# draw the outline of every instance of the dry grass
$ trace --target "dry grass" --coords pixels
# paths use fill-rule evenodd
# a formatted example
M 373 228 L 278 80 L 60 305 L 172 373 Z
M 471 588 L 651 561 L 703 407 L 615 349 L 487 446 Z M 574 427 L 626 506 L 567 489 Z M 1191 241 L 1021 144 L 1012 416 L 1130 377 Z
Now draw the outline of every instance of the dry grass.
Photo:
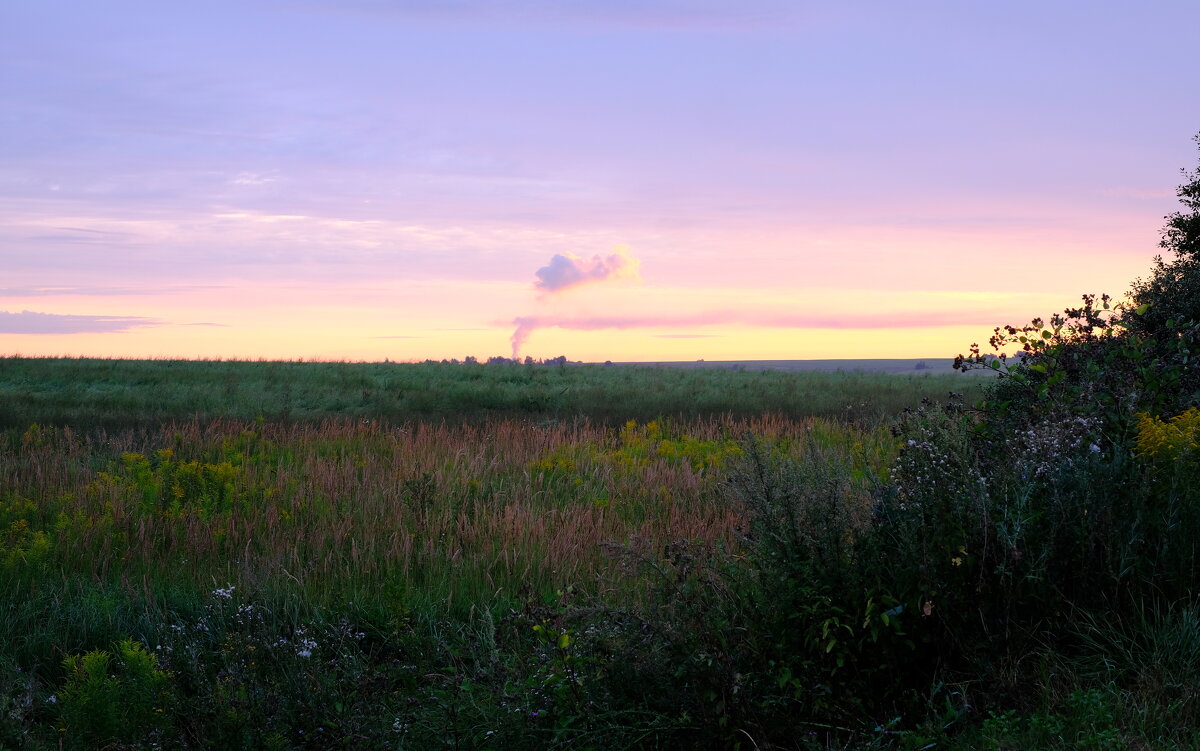
M 738 452 L 736 438 L 753 433 L 788 451 L 804 451 L 802 436 L 836 432 L 844 446 L 871 434 L 818 421 L 767 416 L 748 420 L 730 418 L 670 426 L 630 424 L 619 430 L 582 422 L 547 424 L 505 418 L 476 425 L 419 424 L 400 427 L 365 421 L 332 420 L 313 425 L 215 421 L 80 437 L 65 429 L 33 429 L 1 456 L 4 482 L 37 508 L 29 523 L 50 535 L 52 563 L 66 572 L 87 572 L 98 579 L 191 581 L 198 588 L 234 582 L 253 588 L 295 587 L 321 602 L 384 586 L 419 597 L 472 600 L 547 594 L 568 586 L 594 591 L 611 590 L 615 573 L 603 546 L 638 539 L 658 548 L 679 539 L 705 546 L 733 546 L 744 522 L 740 508 L 719 491 L 723 465 Z

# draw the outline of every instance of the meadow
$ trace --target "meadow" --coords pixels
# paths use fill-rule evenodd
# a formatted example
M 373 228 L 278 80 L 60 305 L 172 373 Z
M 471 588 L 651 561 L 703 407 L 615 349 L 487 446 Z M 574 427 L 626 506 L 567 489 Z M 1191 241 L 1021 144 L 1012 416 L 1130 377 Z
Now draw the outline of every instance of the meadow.
M 8 357 L 0 366 L 0 748 L 881 748 L 1187 748 L 1196 743 L 1200 638 L 1188 592 L 1195 561 L 1188 454 L 1200 425 L 1143 415 L 1125 437 L 1099 434 L 1099 422 L 1044 411 L 1036 425 L 1006 423 L 1003 430 L 1029 432 L 1016 443 L 997 443 L 997 381 L 956 374 L 913 376 L 552 365 L 132 361 Z M 1158 518 L 1130 508 L 1131 499 L 1159 502 Z
M 358 418 L 399 423 L 416 419 L 473 422 L 507 416 L 542 420 L 583 418 L 617 425 L 629 419 L 645 421 L 661 416 L 759 415 L 769 413 L 795 416 L 875 418 L 897 412 L 920 398 L 941 396 L 949 389 L 975 388 L 948 367 L 899 377 L 870 372 L 781 372 L 769 370 L 712 368 L 665 372 L 661 368 L 567 364 L 530 365 L 430 362 L 416 364 L 327 362 L 131 360 L 76 358 L 0 357 L 0 427 L 24 428 L 37 421 L 83 428 L 125 428 L 196 419 L 311 421 L 329 418 Z

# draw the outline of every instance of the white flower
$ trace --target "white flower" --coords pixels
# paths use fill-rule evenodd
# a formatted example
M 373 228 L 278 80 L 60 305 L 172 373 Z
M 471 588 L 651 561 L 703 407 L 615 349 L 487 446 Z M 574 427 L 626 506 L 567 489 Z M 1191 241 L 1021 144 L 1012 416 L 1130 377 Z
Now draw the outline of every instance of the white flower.
M 228 600 L 232 599 L 233 591 L 237 588 L 233 585 L 228 585 L 227 588 L 218 588 L 212 591 L 212 595 L 215 597 Z

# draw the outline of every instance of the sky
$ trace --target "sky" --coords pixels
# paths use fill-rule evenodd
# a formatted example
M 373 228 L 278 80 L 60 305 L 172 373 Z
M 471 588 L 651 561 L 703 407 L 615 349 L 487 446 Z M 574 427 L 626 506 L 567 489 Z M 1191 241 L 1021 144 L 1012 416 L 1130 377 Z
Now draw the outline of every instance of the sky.
M 689 0 L 215 0 L 203 2 L 0 0 L 0 355 L 189 358 L 399 360 L 508 356 L 604 361 L 953 357 L 1000 326 L 1058 312 L 1089 292 L 1122 295 L 1150 266 L 1183 169 L 1197 166 L 1200 101 L 1194 42 L 1200 7 L 1194 0 L 1144 2 Z

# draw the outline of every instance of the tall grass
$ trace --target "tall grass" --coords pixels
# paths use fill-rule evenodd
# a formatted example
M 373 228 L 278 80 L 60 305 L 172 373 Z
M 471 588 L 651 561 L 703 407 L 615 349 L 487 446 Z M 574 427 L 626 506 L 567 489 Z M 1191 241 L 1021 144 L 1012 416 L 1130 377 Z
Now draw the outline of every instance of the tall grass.
M 9 605 L 0 618 L 0 650 L 33 702 L 14 714 L 33 738 L 52 738 L 53 722 L 92 740 L 116 726 L 107 714 L 90 726 L 87 692 L 121 691 L 134 677 L 98 683 L 79 674 L 84 664 L 120 665 L 130 639 L 150 648 L 158 661 L 141 679 L 159 685 L 165 669 L 174 691 L 226 718 L 208 717 L 232 745 L 306 745 L 304 718 L 329 707 L 313 707 L 287 681 L 310 681 L 337 706 L 348 706 L 356 689 L 350 678 L 313 674 L 318 661 L 297 656 L 315 651 L 329 670 L 349 659 L 354 679 L 381 681 L 398 694 L 385 710 L 428 733 L 464 721 L 461 681 L 487 683 L 475 722 L 514 741 L 558 732 L 562 739 L 644 732 L 673 737 L 689 723 L 633 703 L 609 706 L 607 720 L 573 724 L 587 714 L 576 689 L 556 698 L 544 695 L 543 683 L 561 683 L 583 656 L 569 645 L 585 640 L 564 613 L 592 613 L 595 642 L 608 621 L 654 602 L 663 572 L 678 564 L 680 550 L 701 561 L 723 552 L 739 556 L 750 521 L 722 489 L 752 434 L 777 457 L 836 451 L 880 474 L 895 455 L 896 441 L 885 427 L 855 428 L 821 419 L 780 417 L 628 422 L 616 428 L 581 420 L 548 423 L 511 419 L 394 425 L 368 420 L 327 419 L 319 422 L 191 420 L 155 428 L 79 432 L 37 423 L 0 441 L 0 589 Z M 156 737 L 203 748 L 197 719 L 180 715 L 154 725 Z M 392 737 L 361 706 L 350 739 Z M 543 703 L 511 728 L 495 701 Z M 221 682 L 233 682 L 293 709 L 226 694 Z M 545 726 L 555 704 L 578 713 L 566 728 Z M 420 667 L 436 677 L 394 676 L 389 659 Z M 75 701 L 58 716 L 48 702 L 56 690 Z M 630 567 L 630 550 L 659 573 Z M 462 651 L 492 650 L 482 664 Z M 460 737 L 460 746 L 478 745 L 479 734 Z M 110 698 L 91 698 L 96 707 L 111 706 Z M 266 722 L 278 735 L 250 729 Z M 251 706 L 236 722 L 227 713 Z M 80 655 L 100 650 L 91 664 Z
M 730 545 L 741 516 L 713 492 L 729 459 L 741 453 L 735 438 L 754 433 L 793 448 L 799 435 L 843 430 L 815 421 L 764 417 L 676 424 L 665 430 L 656 422 L 613 429 L 582 422 L 544 426 L 517 420 L 497 420 L 476 425 L 391 427 L 369 422 L 325 421 L 317 425 L 223 422 L 174 424 L 157 431 L 99 432 L 83 437 L 66 428 L 34 426 L 0 450 L 5 524 L 26 524 L 25 536 L 45 535 L 46 562 L 57 570 L 191 583 L 200 589 L 225 580 L 265 587 L 277 582 L 323 602 L 383 579 L 425 597 L 451 601 L 465 589 L 468 603 L 487 593 L 550 592 L 562 586 L 594 587 L 605 566 L 600 543 L 636 538 Z M 891 439 L 877 429 L 866 433 L 882 462 Z

